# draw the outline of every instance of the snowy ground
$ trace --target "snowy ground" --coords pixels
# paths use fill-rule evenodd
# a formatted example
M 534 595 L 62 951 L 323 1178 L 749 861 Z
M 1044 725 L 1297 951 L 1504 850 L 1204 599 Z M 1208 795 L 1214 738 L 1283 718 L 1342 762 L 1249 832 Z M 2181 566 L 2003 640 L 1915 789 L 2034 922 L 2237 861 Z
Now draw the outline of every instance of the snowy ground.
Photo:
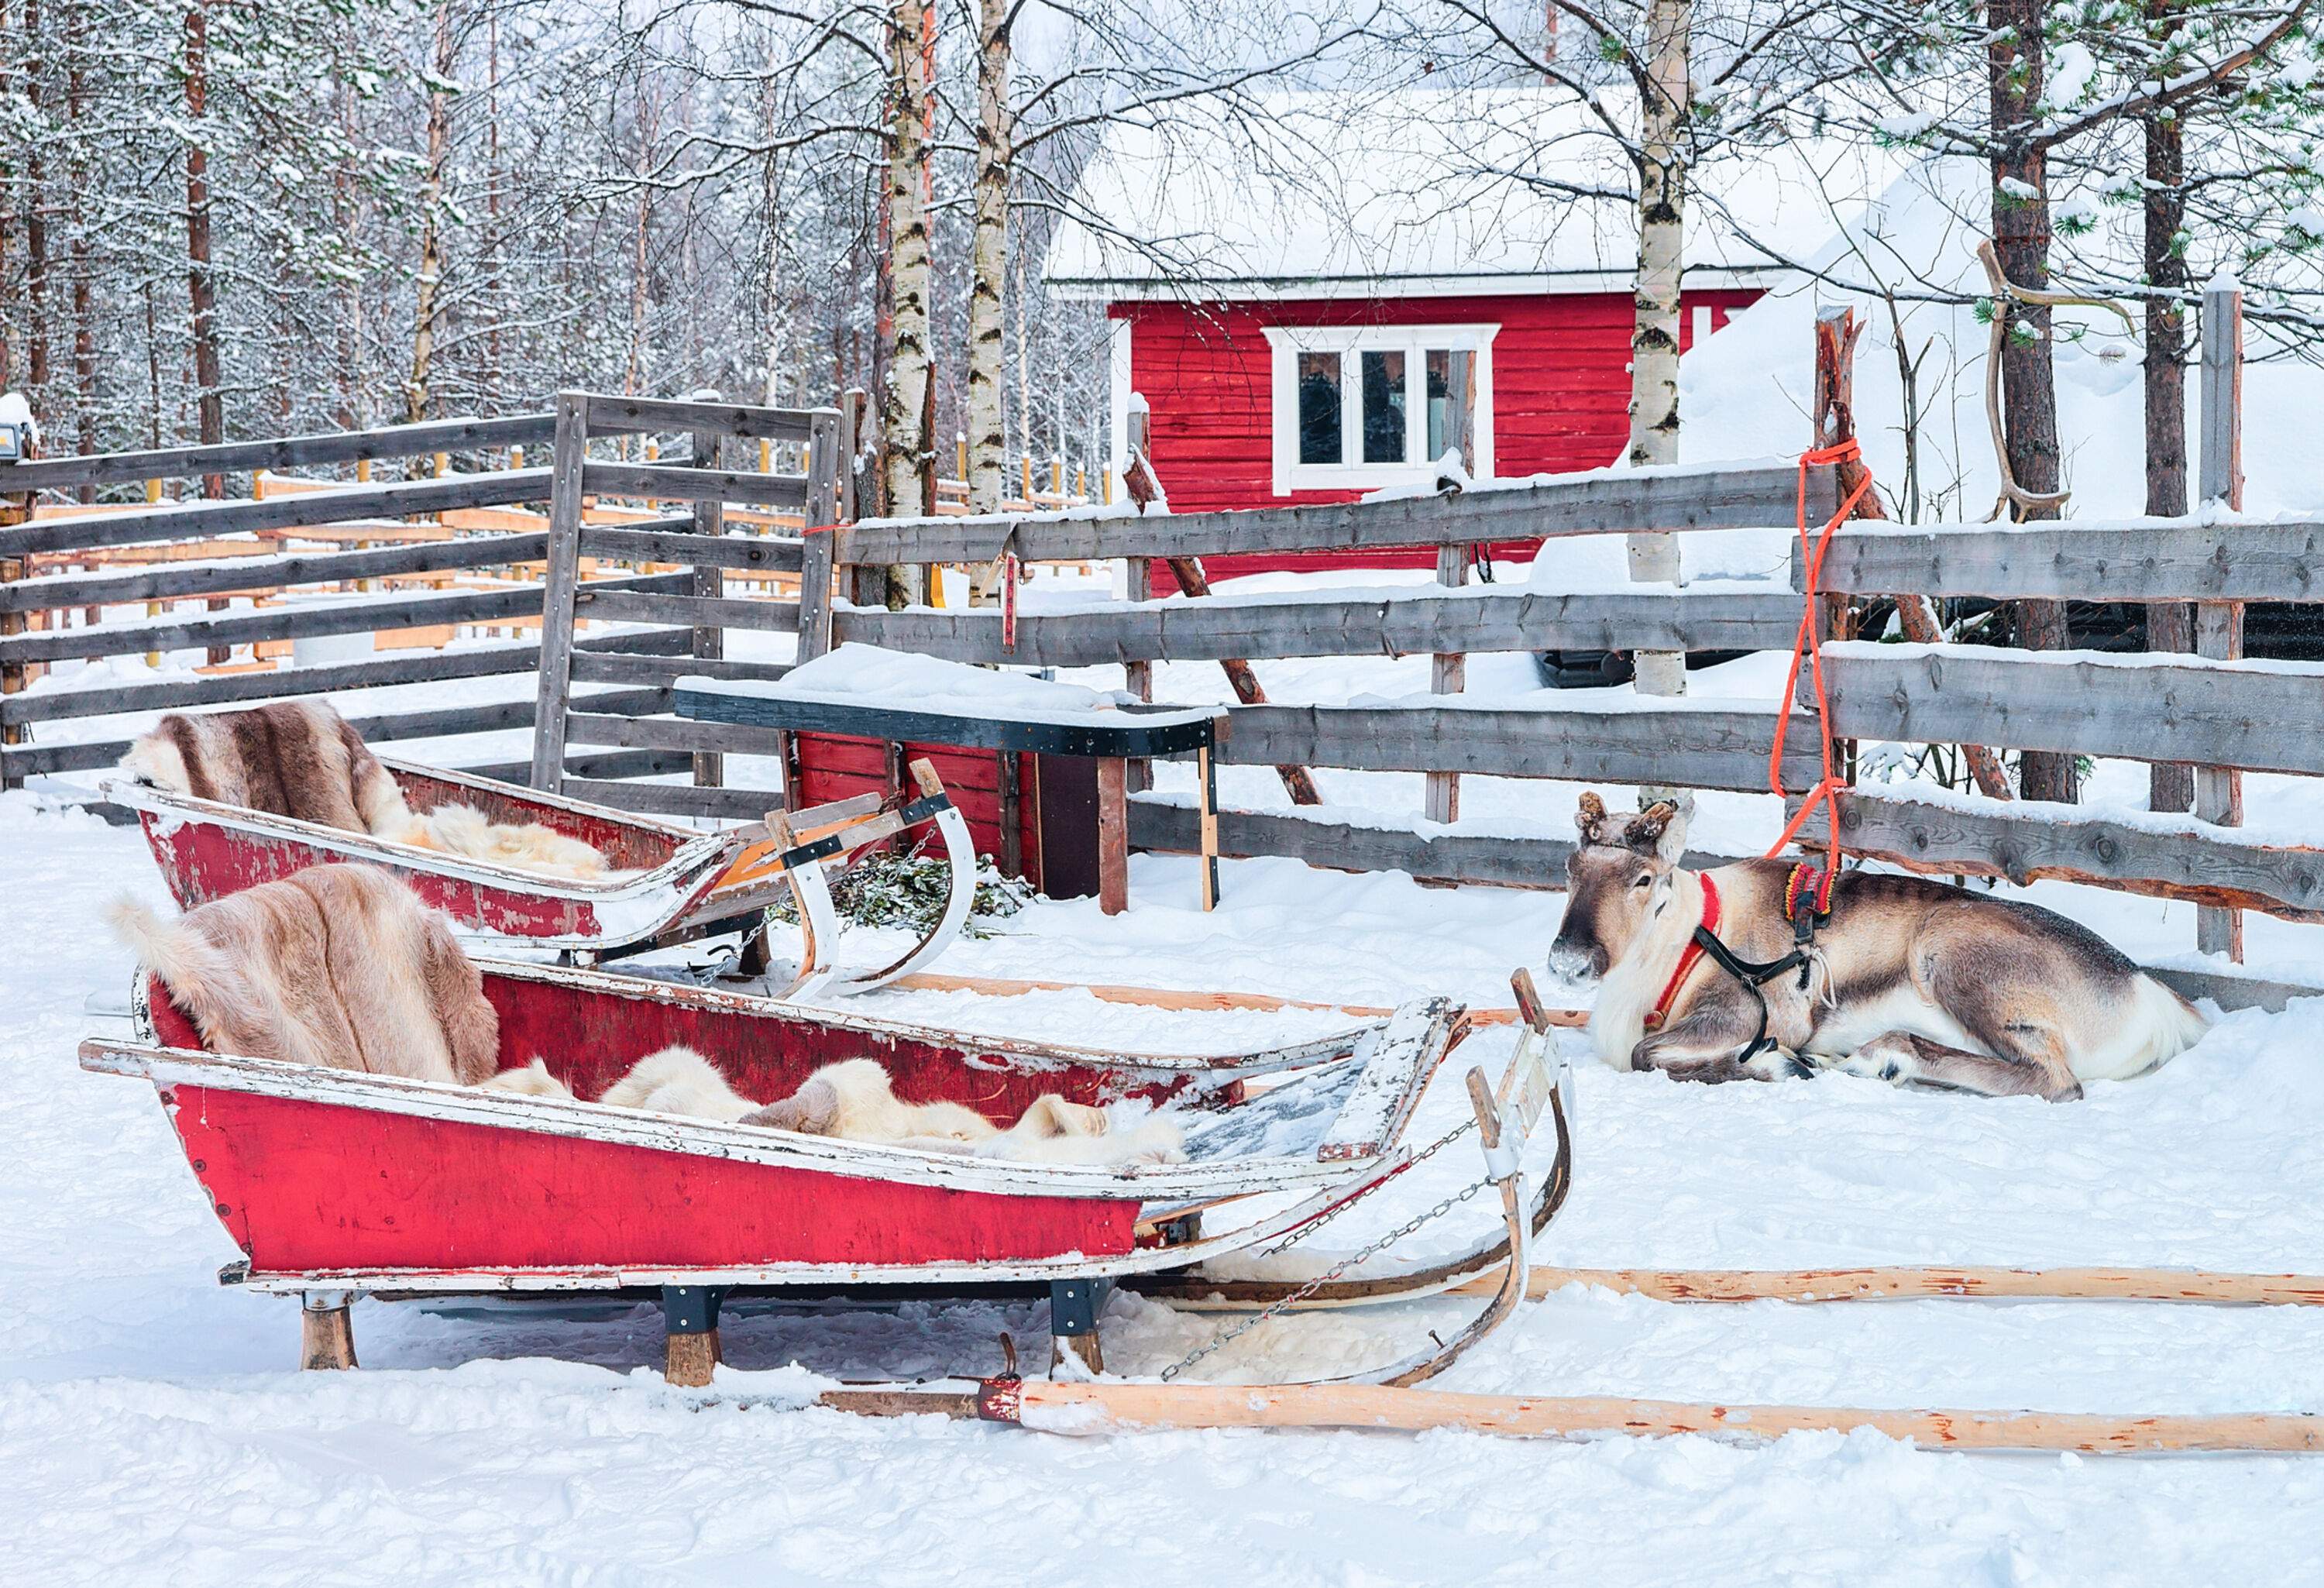
M 1758 1451 L 1694 1439 L 1533 1445 L 1463 1436 L 1190 1434 L 1084 1441 L 978 1426 L 694 1406 L 658 1383 L 659 1318 L 635 1308 L 575 1323 L 446 1316 L 366 1302 L 355 1313 L 362 1373 L 298 1375 L 291 1306 L 215 1284 L 233 1249 L 205 1205 L 148 1088 L 74 1067 L 84 997 L 124 989 L 129 967 L 93 919 L 115 892 L 161 893 L 138 836 L 0 796 L 0 1093 L 13 1147 L 0 1162 L 0 1581 L 32 1583 L 982 1583 L 1056 1574 L 1160 1583 L 1588 1580 L 2052 1584 L 2324 1579 L 2313 1550 L 2324 1461 L 2246 1458 L 2067 1460 L 1929 1454 L 1876 1436 L 1796 1436 Z M 2234 1017 L 2163 1073 L 2065 1106 L 1911 1094 L 1850 1079 L 1713 1090 L 1582 1067 L 1576 1190 L 1541 1260 L 1581 1266 L 1785 1266 L 1867 1261 L 2131 1262 L 2273 1270 L 2323 1269 L 2324 1005 Z M 2309 1311 L 1950 1303 L 1682 1308 L 1575 1289 L 1534 1305 L 1444 1380 L 1457 1390 L 2072 1410 L 2324 1410 L 2324 1314 Z M 1199 914 L 1190 862 L 1139 857 L 1130 915 L 1108 921 L 1089 903 L 1043 904 L 946 958 L 946 971 L 1271 991 L 1374 1003 L 1434 991 L 1499 1004 L 1512 965 L 1539 962 L 1559 906 L 1555 896 L 1310 872 L 1287 861 L 1229 863 L 1221 912 Z M 996 1369 L 1001 1333 L 1040 1340 L 1039 1304 L 936 1303 L 880 1311 L 742 1316 L 724 1331 L 740 1384 L 779 1392 L 788 1365 L 855 1377 Z M 1063 992 L 1009 1000 L 914 992 L 895 1007 L 964 1025 L 1155 1047 L 1289 1039 L 1330 1016 L 1159 1016 Z M 1465 1316 L 1462 1303 L 1269 1323 L 1204 1365 L 1221 1378 L 1303 1377 L 1382 1362 Z M 1114 1370 L 1149 1376 L 1219 1325 L 1122 1297 L 1105 1319 Z M 2143 954 L 2181 952 L 2192 936 L 2184 909 L 2056 889 L 2037 891 Z M 1461 1185 L 1476 1166 L 1452 1151 L 1334 1226 L 1331 1244 L 1352 1244 Z M 2310 938 L 2285 929 L 2257 945 L 2284 963 L 2317 963 Z M 1572 808 L 1565 790 L 1514 784 L 1546 825 Z M 1461 1104 L 1441 1083 L 1416 1129 L 1441 1131 Z M 1463 1244 L 1482 1224 L 1434 1226 L 1415 1248 Z M 1508 1038 L 1488 1032 L 1462 1055 L 1490 1064 Z

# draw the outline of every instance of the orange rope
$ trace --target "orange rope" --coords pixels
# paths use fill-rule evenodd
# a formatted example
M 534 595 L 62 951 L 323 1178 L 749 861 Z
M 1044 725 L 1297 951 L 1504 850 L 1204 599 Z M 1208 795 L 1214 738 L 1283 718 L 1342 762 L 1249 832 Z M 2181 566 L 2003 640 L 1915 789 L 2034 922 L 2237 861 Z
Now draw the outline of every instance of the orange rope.
M 1836 529 L 1849 519 L 1872 486 L 1868 469 L 1811 543 L 1805 495 L 1810 467 L 1860 460 L 1860 444 L 1852 439 L 1831 447 L 1807 450 L 1800 457 L 1796 521 L 1805 570 L 1803 615 L 1792 650 L 1769 761 L 1770 789 L 1779 797 L 1784 793 L 1782 779 L 1784 751 L 1803 658 L 1808 661 L 1821 731 L 1821 777 L 1766 854 L 1771 858 L 1782 853 L 1820 802 L 1828 808 L 1827 879 L 1838 873 L 1840 843 L 1837 794 L 1845 786 L 1836 772 L 1815 607 L 1824 557 Z

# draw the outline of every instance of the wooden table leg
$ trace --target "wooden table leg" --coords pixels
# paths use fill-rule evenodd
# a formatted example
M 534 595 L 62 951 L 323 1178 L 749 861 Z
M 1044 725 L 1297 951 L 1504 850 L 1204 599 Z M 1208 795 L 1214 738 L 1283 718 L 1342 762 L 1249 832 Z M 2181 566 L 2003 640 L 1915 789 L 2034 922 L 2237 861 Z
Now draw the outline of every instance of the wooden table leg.
M 1214 751 L 1206 745 L 1197 750 L 1203 909 L 1206 913 L 1216 909 L 1219 894 L 1218 863 L 1219 847 Z
M 1098 758 L 1097 779 L 1099 892 L 1102 912 L 1110 915 L 1123 913 L 1128 908 L 1127 760 L 1120 757 Z

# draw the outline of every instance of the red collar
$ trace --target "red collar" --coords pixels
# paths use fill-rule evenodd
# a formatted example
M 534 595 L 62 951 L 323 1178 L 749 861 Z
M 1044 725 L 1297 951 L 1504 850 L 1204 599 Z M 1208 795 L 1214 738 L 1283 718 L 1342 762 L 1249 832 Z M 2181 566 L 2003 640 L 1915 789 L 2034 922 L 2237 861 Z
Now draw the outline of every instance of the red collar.
M 1665 1020 L 1676 993 L 1704 953 L 1699 937 L 1692 932 L 1672 974 L 1652 1009 L 1645 1017 L 1644 1029 L 1649 1032 L 1658 1029 Z M 1720 901 L 1717 889 L 1709 872 L 1700 875 L 1703 896 L 1701 928 L 1715 935 L 1720 920 Z

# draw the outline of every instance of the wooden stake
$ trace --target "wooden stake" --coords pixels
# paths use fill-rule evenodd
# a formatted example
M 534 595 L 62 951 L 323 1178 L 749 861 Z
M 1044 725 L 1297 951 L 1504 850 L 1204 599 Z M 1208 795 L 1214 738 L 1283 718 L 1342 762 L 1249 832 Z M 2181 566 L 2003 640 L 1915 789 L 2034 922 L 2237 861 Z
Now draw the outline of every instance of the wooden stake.
M 1162 1429 L 1269 1427 L 1422 1430 L 1451 1427 L 1512 1436 L 1574 1437 L 1615 1434 L 1644 1436 L 1701 1434 L 1758 1444 L 1794 1432 L 1870 1430 L 1937 1449 L 2073 1452 L 2094 1454 L 2210 1452 L 2324 1452 L 2324 1417 L 2281 1413 L 2144 1416 L 2037 1412 L 1716 1405 L 1614 1398 L 1493 1396 L 1358 1385 L 1179 1385 L 1027 1381 L 1019 1391 L 1016 1420 L 1029 1428 L 1084 1435 Z
M 352 1334 L 349 1297 L 342 1292 L 317 1292 L 303 1297 L 301 1310 L 301 1369 L 310 1371 L 354 1370 L 357 1366 Z
M 718 1331 L 715 1328 L 704 1332 L 688 1334 L 672 1333 L 666 1336 L 665 1379 L 670 1385 L 687 1388 L 704 1388 L 711 1384 L 715 1368 L 723 1359 Z
M 1102 757 L 1097 760 L 1097 790 L 1099 894 L 1102 912 L 1111 916 L 1123 913 L 1129 907 L 1128 864 L 1127 762 L 1120 757 Z

